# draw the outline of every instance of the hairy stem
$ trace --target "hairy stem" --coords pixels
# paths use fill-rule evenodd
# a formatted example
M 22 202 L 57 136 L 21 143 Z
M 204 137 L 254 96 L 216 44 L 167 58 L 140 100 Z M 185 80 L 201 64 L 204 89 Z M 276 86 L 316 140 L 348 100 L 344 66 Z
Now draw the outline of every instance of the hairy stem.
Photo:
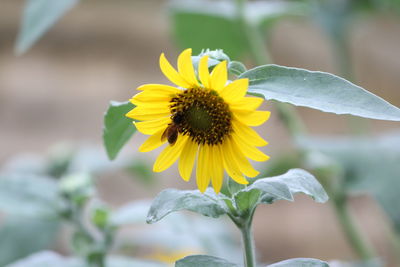
M 244 261 L 245 267 L 255 267 L 256 265 L 255 255 L 254 244 L 253 235 L 252 231 L 251 224 L 245 224 L 241 229 L 242 238 L 244 249 Z
M 337 217 L 348 240 L 354 250 L 362 260 L 366 261 L 374 258 L 374 253 L 371 248 L 371 247 L 367 245 L 360 230 L 356 225 L 354 219 L 351 214 L 349 210 L 347 201 L 343 200 L 335 201 L 335 200 L 331 202 L 333 202 Z

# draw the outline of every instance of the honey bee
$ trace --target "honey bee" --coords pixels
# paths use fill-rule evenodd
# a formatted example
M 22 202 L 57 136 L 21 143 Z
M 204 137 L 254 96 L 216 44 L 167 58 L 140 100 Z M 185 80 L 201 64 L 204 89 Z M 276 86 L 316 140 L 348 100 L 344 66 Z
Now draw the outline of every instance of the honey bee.
M 172 147 L 176 142 L 178 137 L 179 129 L 181 123 L 183 119 L 183 117 L 182 115 L 178 113 L 172 117 L 172 121 L 168 126 L 163 133 L 161 137 L 162 142 L 163 141 L 164 141 L 166 138 L 168 142 Z

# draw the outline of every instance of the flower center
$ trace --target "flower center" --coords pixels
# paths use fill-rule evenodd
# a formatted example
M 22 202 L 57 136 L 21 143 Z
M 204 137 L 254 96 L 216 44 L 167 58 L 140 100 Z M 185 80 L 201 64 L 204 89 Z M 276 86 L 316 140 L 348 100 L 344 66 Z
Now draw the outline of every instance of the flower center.
M 232 117 L 229 107 L 216 91 L 202 88 L 190 88 L 172 98 L 170 102 L 171 117 L 174 125 L 177 126 L 178 132 L 184 135 L 188 134 L 190 138 L 198 144 L 203 144 L 214 145 L 222 143 L 225 137 L 229 136 L 232 129 L 231 121 Z

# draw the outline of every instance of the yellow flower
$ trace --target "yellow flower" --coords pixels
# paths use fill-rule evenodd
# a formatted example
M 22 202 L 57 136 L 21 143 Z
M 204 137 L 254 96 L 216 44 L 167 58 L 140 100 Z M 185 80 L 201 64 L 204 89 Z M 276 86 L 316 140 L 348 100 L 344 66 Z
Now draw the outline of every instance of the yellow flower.
M 199 190 L 203 193 L 211 181 L 216 193 L 220 191 L 224 178 L 224 169 L 235 182 L 242 184 L 248 184 L 245 177 L 255 177 L 260 173 L 252 167 L 248 159 L 259 161 L 265 161 L 270 158 L 256 147 L 268 145 L 266 141 L 259 136 L 250 126 L 258 126 L 267 121 L 271 112 L 255 110 L 262 104 L 263 99 L 255 97 L 245 97 L 248 86 L 248 79 L 239 79 L 228 83 L 227 65 L 226 61 L 219 63 L 210 74 L 208 67 L 208 55 L 204 56 L 200 59 L 197 76 L 191 59 L 192 49 L 187 49 L 178 56 L 178 71 L 172 67 L 162 53 L 160 57 L 160 68 L 164 75 L 172 82 L 178 86 L 178 88 L 167 85 L 155 84 L 146 84 L 137 89 L 143 92 L 136 94 L 130 101 L 137 106 L 125 116 L 140 121 L 135 123 L 136 128 L 142 133 L 151 136 L 140 146 L 139 151 L 146 152 L 156 149 L 165 143 L 169 143 L 160 154 L 154 164 L 153 171 L 161 172 L 167 169 L 179 158 L 179 173 L 185 181 L 189 181 L 197 157 L 196 180 Z
M 157 253 L 152 254 L 149 258 L 163 263 L 170 264 L 171 266 L 175 266 L 175 262 L 185 257 L 190 255 L 203 254 L 203 252 L 199 251 L 192 251 L 186 250 L 188 251 L 182 250 L 174 252 L 171 252 L 159 250 Z

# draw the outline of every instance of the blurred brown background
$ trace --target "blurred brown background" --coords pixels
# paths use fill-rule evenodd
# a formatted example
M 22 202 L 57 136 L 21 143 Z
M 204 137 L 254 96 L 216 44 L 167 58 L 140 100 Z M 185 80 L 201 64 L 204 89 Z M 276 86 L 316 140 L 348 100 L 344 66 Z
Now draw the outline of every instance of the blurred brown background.
M 92 0 L 83 1 L 65 16 L 30 50 L 22 56 L 16 56 L 12 51 L 20 22 L 24 0 L 2 0 L 0 6 L 0 163 L 6 162 L 10 157 L 23 152 L 46 153 L 49 147 L 59 142 L 70 142 L 77 145 L 89 143 L 100 146 L 103 116 L 110 100 L 125 101 L 133 95 L 137 86 L 146 83 L 166 82 L 158 67 L 158 57 L 163 51 L 173 63 L 178 52 L 171 38 L 164 1 Z M 255 218 L 255 235 L 259 259 L 266 262 L 298 257 L 313 257 L 325 260 L 338 259 L 347 260 L 355 258 L 340 229 L 329 204 L 320 205 L 301 195 L 295 203 L 279 202 L 274 205 L 260 207 Z M 400 107 L 400 74 L 400 20 L 392 16 L 380 15 L 361 19 L 351 31 L 351 51 L 357 83 L 395 105 Z M 314 23 L 304 20 L 284 20 L 274 28 L 271 50 L 275 63 L 336 73 L 329 40 Z M 157 185 L 150 189 L 122 175 L 101 178 L 99 188 L 104 198 L 116 206 L 132 199 L 146 197 L 151 198 L 164 187 L 193 188 L 194 184 L 186 184 L 179 178 L 175 166 L 164 173 L 156 175 Z M 362 196 L 354 199 L 352 204 L 359 223 L 382 257 L 391 262 L 394 256 L 389 246 L 383 224 L 386 219 L 372 199 Z M 301 113 L 312 134 L 348 134 L 348 118 L 302 108 Z M 290 149 L 290 141 L 278 118 L 273 116 L 262 130 L 262 134 L 271 144 L 264 150 L 272 157 Z M 370 121 L 372 133 L 379 133 L 400 127 L 398 123 Z M 131 156 L 145 137 L 138 135 L 123 150 Z M 151 164 L 155 158 L 155 153 L 142 155 Z M 273 108 L 267 104 L 266 108 Z

